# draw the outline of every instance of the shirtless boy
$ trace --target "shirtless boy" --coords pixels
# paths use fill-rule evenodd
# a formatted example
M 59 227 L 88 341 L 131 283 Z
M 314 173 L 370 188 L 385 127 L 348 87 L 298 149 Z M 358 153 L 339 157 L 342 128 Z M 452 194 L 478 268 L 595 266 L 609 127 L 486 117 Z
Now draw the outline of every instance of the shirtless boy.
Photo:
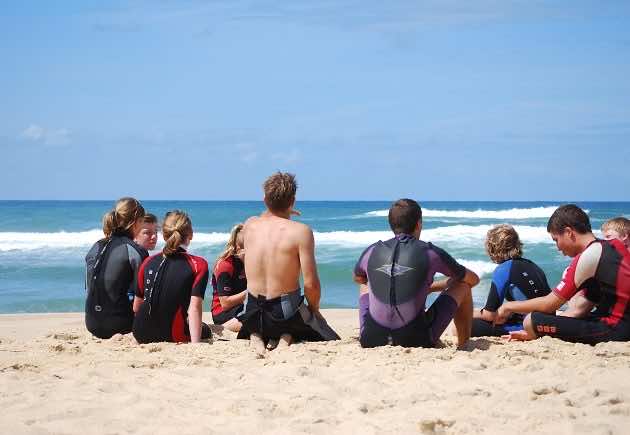
M 289 220 L 294 213 L 295 195 L 297 188 L 294 174 L 277 172 L 264 181 L 264 202 L 268 210 L 258 217 L 252 217 L 246 222 L 242 231 L 247 257 L 244 270 L 248 281 L 248 292 L 245 302 L 245 310 L 238 317 L 242 324 L 238 337 L 250 339 L 259 352 L 264 352 L 264 342 L 274 342 L 279 339 L 282 345 L 288 345 L 294 340 L 322 341 L 340 338 L 330 327 L 319 312 L 321 293 L 314 252 L 314 238 L 312 230 L 305 224 Z M 302 273 L 305 296 L 301 295 L 299 281 Z M 304 304 L 304 297 L 309 304 Z

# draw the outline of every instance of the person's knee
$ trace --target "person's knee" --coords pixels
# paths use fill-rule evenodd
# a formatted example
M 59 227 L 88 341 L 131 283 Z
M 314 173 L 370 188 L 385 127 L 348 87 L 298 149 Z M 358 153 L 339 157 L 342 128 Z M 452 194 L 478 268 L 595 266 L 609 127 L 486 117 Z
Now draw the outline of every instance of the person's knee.
M 464 301 L 469 298 L 470 298 L 472 294 L 470 286 L 464 282 L 458 282 L 443 292 L 452 297 L 456 302 L 458 306 Z

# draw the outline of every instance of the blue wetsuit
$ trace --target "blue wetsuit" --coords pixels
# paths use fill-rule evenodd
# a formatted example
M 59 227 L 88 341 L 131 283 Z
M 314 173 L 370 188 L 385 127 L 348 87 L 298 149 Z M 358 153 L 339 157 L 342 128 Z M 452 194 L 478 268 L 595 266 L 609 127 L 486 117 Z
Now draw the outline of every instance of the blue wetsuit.
M 522 301 L 549 294 L 550 290 L 545 274 L 536 264 L 529 260 L 518 257 L 500 263 L 493 272 L 492 281 L 486 303 L 483 310 L 496 312 L 505 300 L 510 301 Z M 503 325 L 494 325 L 490 322 L 480 319 L 473 319 L 471 336 L 497 336 L 509 333 L 511 331 L 523 329 L 523 315 L 514 312 Z

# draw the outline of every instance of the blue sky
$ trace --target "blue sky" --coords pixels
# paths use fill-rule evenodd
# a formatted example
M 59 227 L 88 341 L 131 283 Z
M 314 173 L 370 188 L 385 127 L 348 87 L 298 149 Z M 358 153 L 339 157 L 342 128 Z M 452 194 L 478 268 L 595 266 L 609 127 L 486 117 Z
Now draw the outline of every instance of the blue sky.
M 544 1 L 323 1 L 270 2 L 220 1 L 47 2 L 9 1 L 0 3 L 0 199 L 109 199 L 132 194 L 141 199 L 260 199 L 263 178 L 278 169 L 297 173 L 300 199 L 389 199 L 404 196 L 425 200 L 630 200 L 630 2 Z

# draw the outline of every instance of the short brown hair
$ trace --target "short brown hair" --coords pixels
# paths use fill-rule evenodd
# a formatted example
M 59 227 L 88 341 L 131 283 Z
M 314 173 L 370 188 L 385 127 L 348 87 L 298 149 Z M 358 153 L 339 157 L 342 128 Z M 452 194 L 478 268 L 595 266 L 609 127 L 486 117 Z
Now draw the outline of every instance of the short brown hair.
M 155 215 L 150 213 L 146 213 L 142 219 L 142 222 L 148 224 L 157 224 L 158 221 L 156 216 Z
M 388 219 L 390 227 L 395 234 L 411 234 L 415 229 L 417 223 L 422 220 L 422 211 L 420 205 L 415 200 L 404 198 L 394 202 L 390 208 L 388 215 Z
M 610 219 L 602 224 L 601 230 L 603 231 L 612 230 L 617 232 L 622 237 L 630 235 L 630 220 L 622 216 Z
M 547 226 L 547 232 L 555 234 L 561 234 L 568 226 L 580 234 L 586 234 L 592 231 L 590 221 L 588 216 L 581 208 L 574 204 L 566 204 L 557 208 L 549 219 Z
M 517 258 L 522 256 L 522 244 L 516 231 L 511 225 L 503 224 L 499 224 L 488 230 L 485 245 L 486 251 L 491 260 L 495 263 L 501 263 L 510 259 Z
M 266 179 L 263 185 L 264 193 L 264 202 L 270 211 L 283 211 L 288 209 L 295 200 L 297 184 L 294 174 L 279 172 L 277 172 Z

